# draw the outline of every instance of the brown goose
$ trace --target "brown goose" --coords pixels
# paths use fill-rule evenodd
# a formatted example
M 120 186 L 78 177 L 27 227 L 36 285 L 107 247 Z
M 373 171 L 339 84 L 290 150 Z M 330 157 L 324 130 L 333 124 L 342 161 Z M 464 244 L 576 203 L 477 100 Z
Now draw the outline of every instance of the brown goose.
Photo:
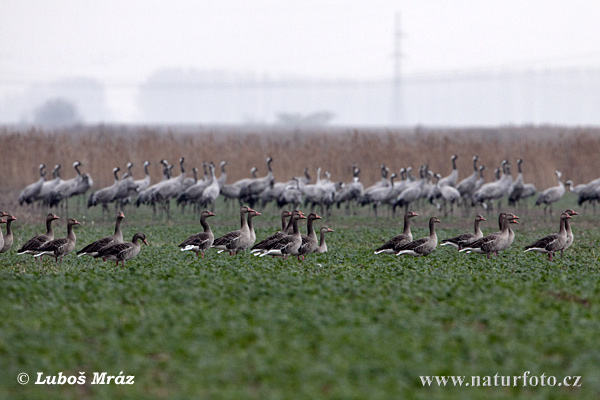
M 6 224 L 6 235 L 4 235 L 4 241 L 3 245 L 0 249 L 0 253 L 4 253 L 8 251 L 12 246 L 14 238 L 11 226 L 12 221 L 18 220 L 17 219 L 17 218 L 11 215 L 7 215 Z M 2 232 L 0 230 L 0 237 L 2 236 Z
M 269 246 L 269 244 L 276 242 L 287 234 L 287 225 L 291 230 L 291 220 L 289 224 L 286 223 L 287 219 L 293 214 L 290 211 L 284 210 L 281 215 L 282 229 L 279 231 L 252 246 L 251 253 L 257 255 Z
M 250 229 L 246 218 L 246 214 L 254 210 L 247 206 L 242 206 L 240 210 L 240 214 L 241 228 L 238 230 L 232 231 L 214 240 L 212 247 L 217 248 L 219 253 L 225 251 L 229 251 L 230 255 L 235 255 L 238 251 L 246 249 L 252 245 Z
M 148 245 L 145 234 L 137 232 L 133 237 L 131 242 L 119 243 L 103 248 L 94 258 L 101 257 L 107 260 L 116 261 L 116 265 L 118 265 L 120 260 L 124 268 L 125 262 L 136 256 L 141 251 L 141 246 L 140 239 L 144 244 Z
M 320 241 L 319 245 L 315 251 L 315 253 L 326 253 L 328 249 L 325 240 L 325 234 L 329 232 L 333 232 L 335 231 L 325 226 L 322 226 L 320 230 Z
M 193 235 L 189 237 L 180 244 L 181 251 L 191 251 L 195 252 L 197 257 L 200 253 L 203 258 L 205 253 L 211 247 L 214 241 L 214 235 L 206 219 L 216 215 L 210 211 L 206 210 L 201 213 L 200 222 L 204 230 L 203 232 Z
M 52 226 L 52 222 L 57 219 L 59 219 L 59 217 L 51 213 L 46 216 L 46 228 L 47 230 L 45 234 L 36 235 L 30 239 L 18 250 L 17 254 L 36 254 L 37 250 L 44 245 L 54 239 L 54 232 Z
M 517 223 L 518 216 L 510 213 L 500 213 L 499 218 L 499 222 L 501 227 L 501 231 L 493 233 L 483 237 L 468 245 L 462 248 L 459 252 L 467 252 L 467 254 L 473 253 L 484 254 L 489 258 L 492 253 L 496 255 L 500 251 L 504 250 L 510 246 L 514 238 L 514 232 L 511 238 L 509 223 Z
M 425 256 L 429 254 L 435 250 L 437 246 L 437 235 L 435 231 L 435 223 L 442 223 L 437 217 L 432 217 L 429 221 L 429 228 L 430 232 L 429 236 L 419 239 L 415 240 L 400 247 L 396 255 L 399 256 L 404 254 L 408 254 L 414 256 Z
M 76 225 L 80 225 L 80 222 L 72 218 L 68 220 L 67 227 L 68 232 L 67 237 L 56 239 L 47 243 L 38 249 L 34 257 L 41 257 L 45 255 L 54 256 L 57 263 L 59 259 L 61 263 L 63 257 L 68 254 L 74 249 L 76 242 L 76 237 L 73 228 Z
M 89 244 L 82 249 L 77 252 L 78 258 L 85 255 L 96 256 L 101 249 L 110 245 L 119 243 L 123 243 L 123 237 L 122 232 L 120 227 L 121 221 L 125 218 L 124 214 L 121 210 L 117 215 L 116 219 L 115 228 L 115 232 L 113 235 L 105 237 Z
M 3 248 L 4 244 L 4 238 L 1 229 L 0 230 L 0 249 Z M 9 214 L 3 211 L 0 211 L 0 218 L 3 217 L 8 216 Z M 4 223 L 7 223 L 7 220 L 1 219 L 0 220 L 0 225 Z
M 314 230 L 313 226 L 313 222 L 318 219 L 323 218 L 311 211 L 307 218 L 307 235 L 301 235 L 302 241 L 301 245 L 298 250 L 298 258 L 304 260 L 306 255 L 312 253 L 317 249 L 318 245 L 318 239 Z
M 561 252 L 561 258 L 563 255 L 563 251 L 570 247 L 572 244 L 574 240 L 574 236 L 572 230 L 571 231 L 570 221 L 568 218 L 565 223 L 566 230 L 567 234 L 567 241 L 564 248 L 560 250 Z M 564 212 L 566 213 L 572 217 L 573 216 L 578 215 L 580 214 L 571 209 L 568 209 Z
M 0 227 L 0 247 L 1 249 L 4 245 L 4 238 Z M 0 220 L 0 225 L 8 222 L 6 221 L 8 220 L 0 219 Z
M 262 257 L 266 255 L 279 256 L 286 258 L 290 255 L 295 256 L 299 255 L 298 250 L 302 243 L 302 238 L 298 228 L 298 220 L 307 218 L 299 211 L 294 211 L 291 216 L 292 226 L 292 233 L 285 236 L 275 243 L 267 250 L 262 252 L 259 257 Z
M 407 211 L 404 216 L 404 224 L 403 233 L 394 237 L 381 246 L 375 250 L 374 254 L 386 253 L 387 254 L 397 254 L 399 248 L 411 242 L 413 237 L 410 228 L 410 219 L 419 215 L 411 211 Z
M 558 233 L 555 233 L 542 238 L 531 244 L 525 247 L 525 252 L 533 251 L 547 253 L 549 262 L 553 260 L 553 254 L 557 251 L 563 250 L 567 243 L 567 235 L 566 224 L 567 220 L 572 218 L 567 212 L 563 212 L 560 217 L 560 228 Z
M 483 237 L 483 233 L 480 227 L 480 222 L 487 220 L 481 215 L 477 215 L 474 221 L 474 233 L 465 233 L 448 239 L 444 239 L 440 245 L 445 246 L 450 245 L 460 250 L 466 245 L 468 245 L 479 239 Z
M 247 219 L 249 231 L 249 239 L 248 243 L 245 243 L 243 248 L 238 249 L 241 250 L 245 250 L 249 248 L 255 243 L 256 239 L 256 234 L 253 225 L 253 219 L 255 216 L 259 216 L 263 215 L 259 212 L 255 210 L 250 210 L 247 215 Z

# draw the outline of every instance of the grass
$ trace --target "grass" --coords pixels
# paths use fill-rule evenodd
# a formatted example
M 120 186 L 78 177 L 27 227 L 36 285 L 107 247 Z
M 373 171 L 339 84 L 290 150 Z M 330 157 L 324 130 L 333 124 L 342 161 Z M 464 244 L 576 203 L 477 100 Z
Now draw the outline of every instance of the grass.
M 493 260 L 440 248 L 427 258 L 397 257 L 371 254 L 376 245 L 397 233 L 400 218 L 374 221 L 363 212 L 354 217 L 337 212 L 325 222 L 336 231 L 328 236 L 329 253 L 309 256 L 306 261 L 257 258 L 246 254 L 233 257 L 209 252 L 204 260 L 178 251 L 177 244 L 200 228 L 194 217 L 177 215 L 169 224 L 151 218 L 144 210 L 126 211 L 125 236 L 129 238 L 136 231 L 146 232 L 150 245 L 124 267 L 69 255 L 60 267 L 47 260 L 42 266 L 11 252 L 0 257 L 0 397 L 17 399 L 208 398 L 290 399 L 489 398 L 597 398 L 600 394 L 600 351 L 596 343 L 600 324 L 600 299 L 597 216 L 585 212 L 574 222 L 575 247 L 551 264 L 544 255 L 522 254 L 522 246 L 557 229 L 558 223 L 543 220 L 537 211 L 522 212 L 514 246 Z M 419 375 L 522 375 L 527 370 L 533 375 L 582 376 L 581 388 L 537 387 L 423 388 Z M 86 385 L 34 385 L 37 371 L 49 375 L 86 373 Z M 94 214 L 77 231 L 79 247 L 112 231 L 112 222 L 92 223 Z M 135 385 L 92 385 L 93 372 L 135 375 Z M 471 219 L 457 216 L 444 219 L 439 231 L 441 239 L 471 228 Z M 237 218 L 220 204 L 211 224 L 218 235 L 236 227 Z M 279 225 L 275 210 L 267 210 L 258 221 L 257 236 L 262 238 Z M 20 241 L 41 230 L 42 225 L 14 225 Z M 415 219 L 414 236 L 424 236 L 428 210 Z M 16 377 L 21 371 L 30 374 L 29 385 L 19 386 Z M 487 232 L 496 229 L 495 220 L 482 227 Z M 62 235 L 64 221 L 55 228 Z

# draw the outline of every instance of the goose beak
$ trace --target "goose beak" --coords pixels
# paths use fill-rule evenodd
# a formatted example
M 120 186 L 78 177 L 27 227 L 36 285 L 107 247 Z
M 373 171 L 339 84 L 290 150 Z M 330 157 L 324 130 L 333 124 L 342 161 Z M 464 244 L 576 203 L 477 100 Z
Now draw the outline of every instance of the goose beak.
M 148 243 L 146 239 L 143 239 L 143 243 L 147 245 L 148 245 Z

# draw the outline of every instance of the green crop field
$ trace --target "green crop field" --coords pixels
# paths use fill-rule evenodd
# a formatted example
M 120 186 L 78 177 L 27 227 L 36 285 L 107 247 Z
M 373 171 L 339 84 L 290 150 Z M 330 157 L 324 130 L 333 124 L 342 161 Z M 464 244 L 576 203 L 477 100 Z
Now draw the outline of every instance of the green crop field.
M 400 231 L 401 217 L 373 218 L 363 209 L 356 216 L 338 209 L 323 222 L 336 231 L 327 237 L 329 253 L 308 256 L 304 263 L 294 259 L 260 258 L 245 254 L 231 256 L 210 251 L 204 259 L 178 251 L 177 243 L 201 229 L 194 215 L 174 213 L 174 220 L 166 222 L 145 209 L 125 209 L 124 234 L 129 241 L 135 232 L 145 232 L 150 245 L 124 267 L 70 254 L 60 266 L 46 258 L 42 265 L 27 256 L 16 256 L 16 248 L 32 235 L 43 231 L 42 211 L 33 223 L 13 223 L 17 240 L 12 250 L 0 257 L 0 399 L 140 399 L 144 398 L 267 399 L 534 398 L 598 398 L 600 394 L 600 328 L 599 217 L 589 209 L 573 219 L 575 245 L 550 263 L 545 255 L 524 253 L 521 247 L 558 229 L 558 214 L 545 220 L 538 209 L 520 210 L 514 246 L 490 260 L 478 255 L 457 254 L 456 250 L 440 247 L 428 257 L 418 258 L 372 254 L 377 246 Z M 76 249 L 112 232 L 113 220 L 99 221 L 99 209 L 90 214 L 74 216 L 81 221 Z M 481 376 L 481 387 L 424 387 L 419 376 L 451 376 Z M 443 219 L 438 231 L 440 240 L 471 229 L 474 210 Z M 528 372 L 532 376 L 556 376 L 555 386 L 518 383 L 517 387 L 493 387 L 494 376 L 521 376 Z M 217 236 L 237 227 L 238 218 L 234 208 L 219 203 L 210 222 Z M 278 211 L 270 206 L 256 221 L 259 240 L 278 229 Z M 135 377 L 133 385 L 93 384 L 95 372 Z M 37 385 L 38 372 L 45 378 L 85 377 L 85 384 Z M 427 235 L 426 222 L 436 210 L 426 209 L 412 222 L 415 238 Z M 580 387 L 559 386 L 565 376 L 581 376 Z M 482 226 L 485 233 L 497 230 L 495 213 Z M 56 236 L 64 236 L 65 222 L 63 217 L 55 226 Z M 16 377 L 21 373 L 29 374 L 29 384 L 20 385 Z

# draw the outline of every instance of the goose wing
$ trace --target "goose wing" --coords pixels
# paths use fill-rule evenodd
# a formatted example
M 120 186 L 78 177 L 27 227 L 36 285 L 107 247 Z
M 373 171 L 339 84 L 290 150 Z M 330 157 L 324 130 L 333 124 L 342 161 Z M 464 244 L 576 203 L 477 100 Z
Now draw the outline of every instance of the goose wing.
M 459 243 L 471 240 L 476 237 L 476 235 L 472 233 L 465 233 L 454 237 L 442 240 L 442 243 L 450 243 L 459 244 Z
M 60 252 L 60 250 L 69 244 L 69 242 L 68 238 L 59 238 L 47 243 L 38 249 L 39 252 L 56 252 L 54 253 Z
M 241 238 L 242 234 L 240 230 L 235 230 L 237 231 L 232 231 L 224 235 L 219 238 L 215 239 L 213 243 L 213 247 L 222 246 L 223 246 L 230 249 L 233 248 L 235 243 Z
M 411 250 L 417 252 L 418 252 L 418 249 L 424 247 L 422 246 L 426 246 L 429 240 L 429 238 L 421 238 L 408 243 L 402 246 L 397 249 L 398 251 L 407 250 Z
M 27 251 L 32 251 L 37 250 L 44 245 L 49 242 L 47 236 L 43 235 L 37 235 L 27 241 L 18 251 L 18 253 L 21 253 Z
M 106 247 L 99 252 L 95 257 L 100 257 L 112 259 L 117 259 L 117 258 L 121 259 L 126 253 L 126 252 L 130 251 L 133 246 L 133 243 L 122 243 L 118 244 L 114 244 L 111 246 Z
M 252 246 L 251 250 L 256 250 L 269 249 L 271 245 L 279 240 L 285 236 L 284 232 L 280 231 L 266 238 L 260 242 Z
M 189 245 L 194 246 L 198 246 L 200 247 L 210 241 L 210 236 L 208 233 L 202 232 L 191 236 L 182 242 L 178 247 L 182 248 Z
M 101 250 L 101 249 L 110 245 L 114 242 L 114 238 L 111 236 L 107 237 L 105 237 L 89 244 L 82 249 L 77 252 L 76 254 L 84 254 L 95 253 Z
M 540 239 L 533 243 L 525 247 L 525 249 L 539 248 L 548 249 L 552 249 L 556 247 L 557 247 L 560 237 L 556 234 L 552 234 Z
M 394 237 L 375 250 L 376 252 L 380 252 L 386 250 L 392 250 L 396 251 L 400 249 L 400 247 L 401 247 L 409 243 L 410 243 L 410 239 L 407 235 L 401 234 Z

